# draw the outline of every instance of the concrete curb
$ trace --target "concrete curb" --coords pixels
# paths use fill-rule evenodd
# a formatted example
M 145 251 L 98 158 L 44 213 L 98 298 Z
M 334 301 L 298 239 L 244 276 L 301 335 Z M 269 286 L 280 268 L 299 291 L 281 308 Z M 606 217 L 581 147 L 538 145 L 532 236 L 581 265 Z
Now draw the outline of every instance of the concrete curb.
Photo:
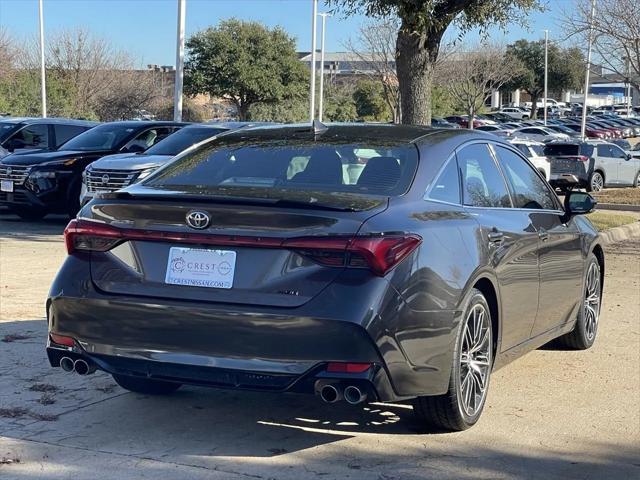
M 616 227 L 600 232 L 600 236 L 604 245 L 608 244 L 623 241 L 640 236 L 640 221 L 638 221 L 633 223 Z
M 617 204 L 611 203 L 598 203 L 596 207 L 597 210 L 606 210 L 627 211 L 631 211 L 640 212 L 640 205 Z

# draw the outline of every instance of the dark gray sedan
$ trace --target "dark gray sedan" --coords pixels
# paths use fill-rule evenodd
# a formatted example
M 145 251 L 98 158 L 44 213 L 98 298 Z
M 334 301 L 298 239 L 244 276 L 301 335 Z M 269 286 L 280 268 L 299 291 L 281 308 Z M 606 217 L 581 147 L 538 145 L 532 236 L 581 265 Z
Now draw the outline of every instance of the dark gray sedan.
M 119 192 L 101 194 L 85 206 L 64 232 L 69 254 L 50 291 L 47 307 L 50 332 L 47 351 L 51 365 L 86 376 L 98 369 L 111 373 L 120 386 L 139 393 L 169 393 L 186 384 L 239 389 L 316 394 L 327 403 L 412 400 L 417 417 L 426 425 L 459 431 L 477 423 L 485 404 L 491 371 L 554 339 L 571 349 L 590 348 L 597 334 L 605 261 L 596 230 L 582 214 L 593 210 L 594 201 L 587 193 L 571 192 L 563 206 L 538 171 L 512 146 L 491 135 L 464 130 L 444 130 L 392 125 L 314 125 L 255 128 L 228 133 L 181 156 L 146 179 Z

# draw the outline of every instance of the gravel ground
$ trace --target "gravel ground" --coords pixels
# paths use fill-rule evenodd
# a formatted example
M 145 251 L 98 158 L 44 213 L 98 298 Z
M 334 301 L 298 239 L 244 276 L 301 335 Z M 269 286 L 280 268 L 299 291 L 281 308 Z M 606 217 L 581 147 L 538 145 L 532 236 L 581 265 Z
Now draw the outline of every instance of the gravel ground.
M 399 479 L 602 479 L 640 478 L 640 239 L 608 246 L 604 304 L 598 341 L 591 350 L 579 353 L 540 348 L 494 374 L 484 417 L 472 430 L 454 434 L 429 434 L 415 430 L 409 405 L 326 406 L 314 398 L 231 392 L 188 387 L 167 398 L 154 398 L 125 392 L 102 372 L 86 378 L 49 368 L 43 351 L 46 332 L 43 307 L 49 285 L 65 255 L 60 235 L 66 221 L 59 219 L 28 225 L 0 215 L 0 341 L 0 405 L 0 478 L 5 479 L 247 479 Z

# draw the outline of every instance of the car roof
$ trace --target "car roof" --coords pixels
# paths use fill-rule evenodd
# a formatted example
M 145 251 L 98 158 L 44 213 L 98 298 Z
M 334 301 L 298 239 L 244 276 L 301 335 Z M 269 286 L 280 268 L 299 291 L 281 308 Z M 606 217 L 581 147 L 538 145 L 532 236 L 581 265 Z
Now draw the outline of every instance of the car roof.
M 114 125 L 133 128 L 153 126 L 184 126 L 191 125 L 191 123 L 187 122 L 161 121 L 153 120 L 143 120 L 139 121 L 133 120 L 128 120 L 124 121 L 117 121 L 100 124 L 103 125 Z
M 37 117 L 7 117 L 3 118 L 0 118 L 0 123 L 12 123 L 17 124 L 19 123 L 27 125 L 34 124 L 43 124 L 41 123 L 52 124 L 77 125 L 82 126 L 95 126 L 100 124 L 99 122 L 55 117 L 49 117 L 45 118 Z
M 344 142 L 368 142 L 372 143 L 381 142 L 410 143 L 428 134 L 440 130 L 429 127 L 420 126 L 366 123 L 328 123 L 325 130 L 315 135 L 316 140 L 324 140 Z M 251 128 L 237 130 L 225 135 L 226 139 L 238 138 L 271 140 L 294 139 L 300 139 L 314 137 L 312 126 L 307 123 L 295 124 L 259 126 Z

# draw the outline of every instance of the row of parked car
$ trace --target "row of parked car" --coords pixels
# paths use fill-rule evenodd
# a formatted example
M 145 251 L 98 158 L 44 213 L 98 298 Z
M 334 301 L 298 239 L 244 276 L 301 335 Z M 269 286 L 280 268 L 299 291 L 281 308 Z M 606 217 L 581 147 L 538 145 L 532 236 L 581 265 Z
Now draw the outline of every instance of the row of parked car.
M 168 121 L 128 121 L 100 124 L 78 120 L 58 119 L 0 118 L 0 205 L 8 207 L 23 219 L 36 220 L 50 213 L 64 213 L 73 218 L 80 208 L 98 193 L 115 191 L 140 181 L 179 154 L 223 132 L 258 124 L 242 122 L 191 124 Z M 550 123 L 545 127 L 529 120 L 526 127 L 513 128 L 513 123 L 482 125 L 476 129 L 502 136 L 520 150 L 541 173 L 553 187 L 566 188 L 569 176 L 575 176 L 581 186 L 595 192 L 607 186 L 637 186 L 640 182 L 640 144 L 627 153 L 618 145 L 602 140 L 584 142 L 557 129 L 568 129 L 566 122 Z M 434 119 L 433 127 L 456 128 L 443 119 Z M 640 133 L 640 126 L 633 133 Z
M 66 213 L 71 217 L 98 192 L 115 191 L 141 180 L 176 155 L 191 147 L 220 133 L 253 124 L 238 122 L 207 124 L 192 124 L 168 121 L 125 121 L 100 124 L 68 119 L 47 119 L 5 118 L 0 120 L 0 186 L 0 204 L 7 207 L 22 218 L 32 220 L 39 219 L 50 213 Z

